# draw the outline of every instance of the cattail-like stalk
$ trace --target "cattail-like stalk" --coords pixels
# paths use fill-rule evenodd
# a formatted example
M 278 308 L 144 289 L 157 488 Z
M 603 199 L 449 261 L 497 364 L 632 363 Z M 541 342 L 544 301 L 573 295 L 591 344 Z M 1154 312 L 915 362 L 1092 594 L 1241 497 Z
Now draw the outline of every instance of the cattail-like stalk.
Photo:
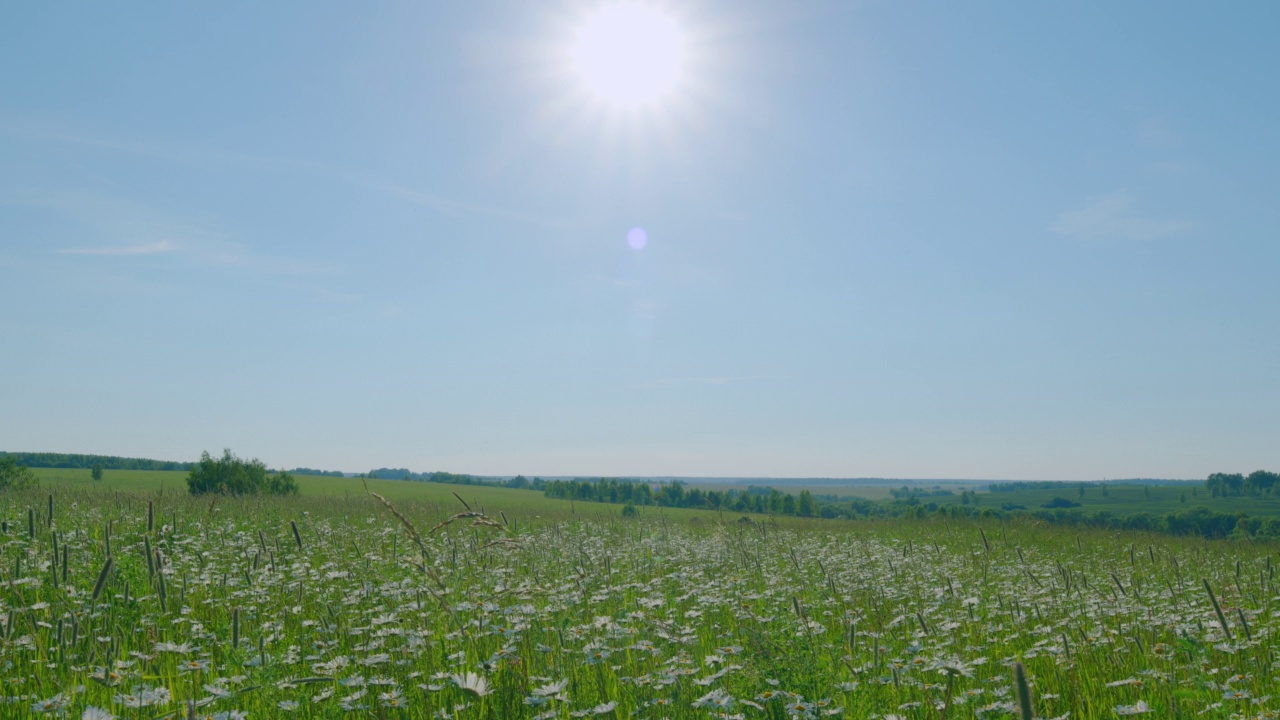
M 990 546 L 988 541 L 982 528 L 979 528 L 980 534 L 985 548 L 988 553 L 990 552 Z
M 53 518 L 54 510 L 54 498 L 51 493 L 48 497 L 48 505 L 47 526 L 51 527 Z
M 100 572 L 91 596 L 91 602 L 96 602 L 104 588 L 109 574 L 113 564 L 112 556 L 108 556 L 104 565 Z
M 291 521 L 291 526 L 292 530 L 298 549 L 302 551 L 303 546 L 299 531 L 295 521 Z
M 232 645 L 233 649 L 237 649 L 239 644 L 240 636 L 240 613 L 239 608 L 234 608 L 232 618 Z
M 64 545 L 62 549 L 62 557 L 61 566 L 62 580 L 64 585 L 66 584 L 68 576 L 69 556 L 69 548 Z
M 28 521 L 29 539 L 35 539 L 35 524 L 34 509 L 29 507 L 28 514 Z
M 154 579 L 156 569 L 149 536 L 144 535 L 144 551 L 147 561 L 149 576 L 150 578 Z
M 1015 662 L 1014 666 L 1015 676 L 1015 682 L 1019 704 L 1020 720 L 1034 720 L 1031 697 L 1026 675 L 1025 669 L 1021 662 Z
M 152 534 L 154 527 L 154 505 L 153 501 L 149 500 L 148 503 L 147 532 Z
M 1212 604 L 1219 619 L 1222 629 L 1228 640 L 1234 639 L 1228 627 L 1226 618 L 1217 599 L 1216 598 L 1206 578 L 1202 578 L 1202 583 L 1208 594 Z
M 1250 629 L 1242 609 L 1237 606 L 1237 614 L 1246 636 L 1246 640 L 1251 642 L 1252 638 Z

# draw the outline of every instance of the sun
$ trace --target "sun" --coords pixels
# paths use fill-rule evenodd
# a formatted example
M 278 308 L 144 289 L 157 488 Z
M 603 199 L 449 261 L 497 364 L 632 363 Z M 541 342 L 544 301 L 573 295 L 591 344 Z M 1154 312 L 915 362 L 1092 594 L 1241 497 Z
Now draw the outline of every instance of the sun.
M 642 2 L 618 2 L 603 6 L 587 17 L 578 30 L 571 49 L 571 62 L 576 75 L 586 90 L 598 99 L 619 108 L 634 108 L 652 104 L 672 94 L 682 82 L 686 61 L 685 37 L 675 18 L 656 5 Z

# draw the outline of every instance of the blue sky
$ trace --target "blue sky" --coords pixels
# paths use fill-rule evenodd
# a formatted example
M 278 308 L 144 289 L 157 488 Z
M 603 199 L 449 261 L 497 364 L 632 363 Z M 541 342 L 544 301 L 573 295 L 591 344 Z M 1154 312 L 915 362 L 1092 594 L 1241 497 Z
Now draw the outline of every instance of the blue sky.
M 576 29 L 599 3 L 467 3 L 10 4 L 0 11 L 0 386 L 0 449 L 104 453 L 186 460 L 225 447 L 271 464 L 362 471 L 379 465 L 488 474 L 840 476 L 1019 478 L 1202 477 L 1211 472 L 1280 469 L 1280 202 L 1280 53 L 1273 37 L 1280 10 L 1274 3 L 780 3 L 701 0 L 666 6 L 692 48 L 685 82 L 657 106 L 613 110 L 578 89 L 561 61 Z M 649 235 L 640 251 L 626 243 L 635 226 Z

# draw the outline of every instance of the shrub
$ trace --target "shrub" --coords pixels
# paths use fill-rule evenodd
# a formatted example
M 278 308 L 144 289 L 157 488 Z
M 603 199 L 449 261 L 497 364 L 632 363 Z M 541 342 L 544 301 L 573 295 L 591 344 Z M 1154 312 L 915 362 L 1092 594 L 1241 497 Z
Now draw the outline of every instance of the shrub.
M 32 487 L 38 485 L 38 479 L 32 471 L 24 465 L 19 465 L 13 457 L 5 455 L 0 457 L 0 490 L 12 488 L 16 489 Z
M 202 453 L 201 459 L 191 470 L 187 480 L 190 493 L 196 495 L 213 493 L 235 495 L 255 494 L 295 495 L 299 492 L 293 476 L 285 472 L 270 474 L 264 464 L 256 459 L 246 461 L 234 456 L 228 448 L 220 459 L 214 459 L 206 452 Z
M 1047 509 L 1068 508 L 1082 507 L 1080 503 L 1061 497 L 1054 497 L 1053 499 L 1043 504 L 1042 507 Z

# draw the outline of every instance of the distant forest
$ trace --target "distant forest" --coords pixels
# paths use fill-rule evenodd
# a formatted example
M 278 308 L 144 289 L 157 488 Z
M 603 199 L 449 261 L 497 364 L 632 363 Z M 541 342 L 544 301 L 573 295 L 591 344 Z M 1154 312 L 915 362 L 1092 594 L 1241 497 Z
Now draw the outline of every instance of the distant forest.
M 18 465 L 35 468 L 81 468 L 86 469 L 97 467 L 108 470 L 186 471 L 191 469 L 194 463 L 155 460 L 151 459 L 82 454 L 23 452 L 0 452 L 0 457 L 9 457 L 14 459 Z

